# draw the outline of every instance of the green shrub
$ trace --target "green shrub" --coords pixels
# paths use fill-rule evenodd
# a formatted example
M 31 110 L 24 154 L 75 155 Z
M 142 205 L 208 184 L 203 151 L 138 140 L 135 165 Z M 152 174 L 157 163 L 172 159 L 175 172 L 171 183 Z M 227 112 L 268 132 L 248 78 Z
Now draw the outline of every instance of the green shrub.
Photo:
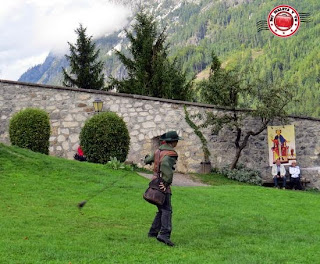
M 123 162 L 126 158 L 129 150 L 130 138 L 128 130 L 126 125 L 122 118 L 119 117 L 116 113 L 110 112 L 104 112 L 106 113 L 101 113 L 94 116 L 86 122 L 80 133 L 80 144 L 83 148 L 84 152 L 87 157 L 88 161 L 92 162 L 105 164 L 113 157 L 117 158 L 118 161 Z
M 224 167 L 220 172 L 228 178 L 242 182 L 258 185 L 261 185 L 262 183 L 262 179 L 259 171 L 253 170 L 245 167 L 244 165 L 240 164 L 236 167 L 236 168 L 232 170 L 227 167 Z
M 48 113 L 40 109 L 27 108 L 27 109 L 22 110 L 12 116 L 9 126 L 9 132 L 11 144 L 20 147 L 29 149 L 33 151 L 38 152 L 45 154 L 49 153 L 50 122 Z
M 110 161 L 108 161 L 106 165 L 108 169 L 109 168 L 116 170 L 122 169 L 120 170 L 134 171 L 134 167 L 128 164 L 123 163 L 125 162 L 121 162 L 115 157 L 113 158 L 111 158 Z

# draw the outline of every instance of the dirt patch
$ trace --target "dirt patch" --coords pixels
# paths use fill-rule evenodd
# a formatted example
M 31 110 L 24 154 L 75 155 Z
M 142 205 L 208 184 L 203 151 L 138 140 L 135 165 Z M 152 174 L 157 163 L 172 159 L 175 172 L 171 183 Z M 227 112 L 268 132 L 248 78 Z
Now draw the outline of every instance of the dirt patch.
M 210 186 L 201 182 L 189 175 L 188 174 L 174 173 L 172 186 L 173 185 L 174 186 Z M 138 174 L 142 176 L 151 180 L 152 176 L 152 174 L 142 173 L 139 172 Z

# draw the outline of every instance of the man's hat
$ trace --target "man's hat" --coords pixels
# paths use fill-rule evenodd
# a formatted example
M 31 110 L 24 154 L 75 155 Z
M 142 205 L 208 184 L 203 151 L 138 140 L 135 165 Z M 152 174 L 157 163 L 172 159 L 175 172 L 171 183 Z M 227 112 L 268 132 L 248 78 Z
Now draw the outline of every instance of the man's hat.
M 163 141 L 170 142 L 174 141 L 183 140 L 183 138 L 179 137 L 176 131 L 169 131 L 160 136 L 160 140 Z

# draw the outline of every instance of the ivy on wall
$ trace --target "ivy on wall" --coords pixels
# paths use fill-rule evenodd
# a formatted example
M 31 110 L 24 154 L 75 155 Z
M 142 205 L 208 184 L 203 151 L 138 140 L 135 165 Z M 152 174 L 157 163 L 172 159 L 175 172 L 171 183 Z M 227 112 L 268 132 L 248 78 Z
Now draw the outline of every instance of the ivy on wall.
M 186 105 L 184 105 L 185 119 L 189 126 L 193 129 L 195 133 L 199 138 L 201 140 L 203 153 L 204 155 L 204 161 L 207 162 L 209 161 L 209 158 L 211 154 L 209 150 L 207 145 L 207 141 L 202 132 L 200 131 L 199 126 L 196 125 L 190 118 L 190 116 L 187 110 Z

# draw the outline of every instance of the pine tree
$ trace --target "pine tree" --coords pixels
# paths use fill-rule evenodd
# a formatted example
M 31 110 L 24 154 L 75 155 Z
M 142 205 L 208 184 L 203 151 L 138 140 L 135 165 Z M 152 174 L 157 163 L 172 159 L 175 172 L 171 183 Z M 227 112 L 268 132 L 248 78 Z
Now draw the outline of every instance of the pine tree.
M 76 44 L 74 45 L 68 42 L 70 51 L 70 55 L 65 55 L 70 64 L 71 71 L 68 75 L 66 68 L 62 68 L 64 77 L 63 85 L 69 87 L 76 87 L 88 89 L 94 89 L 99 90 L 104 87 L 104 76 L 102 72 L 104 63 L 100 61 L 96 62 L 99 55 L 99 50 L 95 51 L 95 43 L 92 43 L 92 36 L 88 37 L 86 34 L 86 29 L 80 24 L 79 28 L 75 30 L 78 36 Z
M 110 76 L 110 82 L 109 89 L 116 89 L 118 92 L 143 95 L 173 99 L 187 100 L 191 98 L 191 92 L 192 80 L 188 82 L 185 74 L 178 68 L 176 60 L 170 61 L 168 57 L 168 49 L 169 45 L 165 43 L 167 35 L 164 28 L 159 35 L 155 18 L 151 15 L 147 15 L 142 9 L 136 14 L 136 23 L 132 26 L 133 32 L 126 31 L 126 36 L 129 40 L 130 44 L 128 49 L 132 56 L 128 57 L 119 51 L 115 53 L 126 68 L 128 76 L 125 80 L 119 80 Z

